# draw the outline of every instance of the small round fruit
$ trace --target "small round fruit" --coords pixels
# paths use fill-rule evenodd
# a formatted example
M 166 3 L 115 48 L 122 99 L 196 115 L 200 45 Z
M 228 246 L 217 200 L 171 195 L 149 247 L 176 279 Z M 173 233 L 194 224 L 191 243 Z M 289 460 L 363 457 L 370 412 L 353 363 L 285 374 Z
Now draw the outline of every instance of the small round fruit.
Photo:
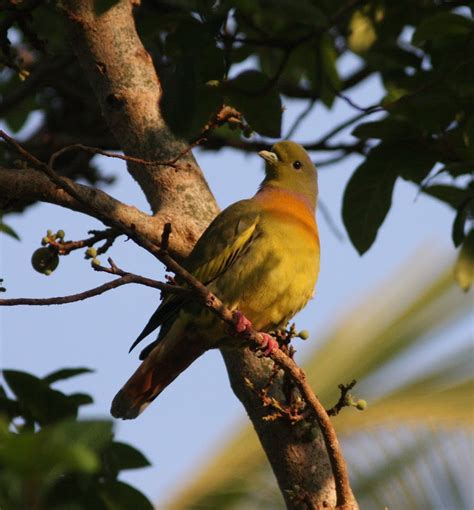
M 64 239 L 65 235 L 65 234 L 64 230 L 58 230 L 58 232 L 56 234 L 56 238 L 62 240 Z
M 303 330 L 299 332 L 297 336 L 303 340 L 307 340 L 308 339 L 310 335 L 308 331 L 307 330 Z
M 95 258 L 97 255 L 97 249 L 94 247 L 90 247 L 85 251 L 86 258 Z
M 48 247 L 43 247 L 38 249 L 33 253 L 31 261 L 34 269 L 40 273 L 47 275 L 50 275 L 57 267 L 59 263 L 59 257 L 56 251 Z
M 367 402 L 365 400 L 361 399 L 357 401 L 356 408 L 361 411 L 365 410 L 367 407 Z

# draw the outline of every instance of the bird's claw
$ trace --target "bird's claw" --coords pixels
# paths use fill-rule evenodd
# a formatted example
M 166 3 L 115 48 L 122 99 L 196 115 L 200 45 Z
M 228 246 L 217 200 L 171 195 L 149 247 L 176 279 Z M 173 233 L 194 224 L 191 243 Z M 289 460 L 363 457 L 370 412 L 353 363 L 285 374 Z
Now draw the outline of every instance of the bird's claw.
M 259 333 L 262 338 L 261 348 L 264 355 L 267 356 L 271 355 L 279 349 L 279 345 L 277 341 L 274 337 L 269 334 L 261 332 Z
M 234 326 L 234 328 L 237 333 L 242 333 L 249 330 L 251 327 L 252 329 L 252 323 L 239 311 L 237 310 L 233 312 Z
M 279 348 L 279 345 L 277 341 L 274 337 L 267 333 L 259 332 L 261 339 L 260 349 L 266 357 L 276 352 Z M 234 325 L 234 329 L 235 333 L 240 334 L 248 331 L 253 328 L 251 321 L 246 318 L 240 311 L 237 310 L 233 312 Z

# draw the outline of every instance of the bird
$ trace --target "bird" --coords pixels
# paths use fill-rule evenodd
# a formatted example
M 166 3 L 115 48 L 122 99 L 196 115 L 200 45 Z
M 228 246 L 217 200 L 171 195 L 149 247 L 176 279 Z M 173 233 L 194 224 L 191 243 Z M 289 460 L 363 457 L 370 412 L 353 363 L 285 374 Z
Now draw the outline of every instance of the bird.
M 304 307 L 313 295 L 319 272 L 320 258 L 320 242 L 315 214 L 318 195 L 317 171 L 309 155 L 301 145 L 291 141 L 279 141 L 271 149 L 258 152 L 265 162 L 265 176 L 254 197 L 234 203 L 220 213 L 203 233 L 182 265 L 220 299 L 235 315 L 236 331 L 243 331 L 251 324 L 256 331 L 263 332 L 267 355 L 278 346 L 269 333 L 284 327 L 293 316 Z M 160 327 L 158 338 L 140 353 L 142 363 L 113 399 L 111 413 L 115 418 L 134 419 L 182 372 L 206 351 L 212 348 L 243 348 L 243 340 L 237 341 L 223 322 L 189 295 L 167 294 L 129 350 Z

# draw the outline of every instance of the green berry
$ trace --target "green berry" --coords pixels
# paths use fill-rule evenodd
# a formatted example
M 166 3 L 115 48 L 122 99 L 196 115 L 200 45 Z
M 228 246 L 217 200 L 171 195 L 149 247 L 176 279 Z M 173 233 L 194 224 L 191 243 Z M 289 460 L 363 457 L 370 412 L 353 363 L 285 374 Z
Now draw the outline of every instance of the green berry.
M 91 266 L 92 265 L 100 266 L 101 264 L 100 259 L 96 258 L 93 258 L 91 262 Z
M 59 263 L 59 258 L 58 253 L 54 250 L 48 247 L 38 248 L 33 254 L 31 260 L 33 268 L 37 271 L 42 274 L 49 275 L 56 269 Z
M 296 335 L 303 340 L 307 340 L 308 339 L 310 335 L 308 331 L 306 330 L 302 330 Z
M 366 401 L 362 399 L 359 399 L 357 402 L 356 407 L 358 410 L 363 411 L 367 408 L 367 404 L 368 405 Z
M 41 243 L 42 246 L 46 246 L 49 242 L 48 236 L 47 238 L 46 236 L 42 238 Z
M 64 239 L 65 235 L 65 234 L 64 230 L 59 230 L 56 234 L 56 238 L 61 240 Z
M 85 251 L 86 258 L 95 258 L 97 255 L 97 249 L 94 247 L 90 247 Z
M 48 229 L 47 232 L 47 236 L 50 237 L 53 235 L 52 230 Z

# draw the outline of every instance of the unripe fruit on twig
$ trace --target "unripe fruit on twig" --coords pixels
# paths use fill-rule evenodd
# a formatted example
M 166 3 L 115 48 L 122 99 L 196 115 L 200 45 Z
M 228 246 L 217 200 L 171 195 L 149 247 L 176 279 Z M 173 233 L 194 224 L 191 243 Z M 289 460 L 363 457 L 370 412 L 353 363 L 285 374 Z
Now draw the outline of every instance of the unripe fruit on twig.
M 46 275 L 50 275 L 57 267 L 59 263 L 59 257 L 56 251 L 47 247 L 43 247 L 38 249 L 33 253 L 31 261 L 33 268 L 40 273 Z
M 86 258 L 95 258 L 97 255 L 97 249 L 94 247 L 90 247 L 86 250 L 85 254 Z

